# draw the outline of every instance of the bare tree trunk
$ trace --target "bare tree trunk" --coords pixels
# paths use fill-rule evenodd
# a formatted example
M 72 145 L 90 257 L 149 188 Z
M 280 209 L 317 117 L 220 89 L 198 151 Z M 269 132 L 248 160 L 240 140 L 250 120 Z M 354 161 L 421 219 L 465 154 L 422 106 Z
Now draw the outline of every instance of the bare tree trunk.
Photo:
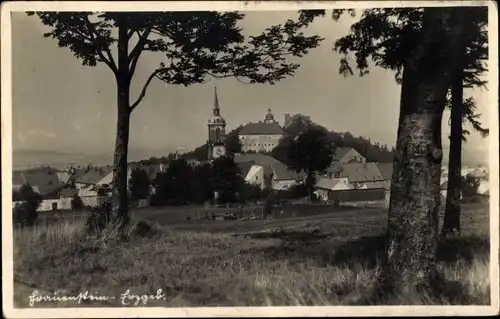
M 456 74 L 453 79 L 452 90 L 451 126 L 450 143 L 449 163 L 448 182 L 445 213 L 442 229 L 442 235 L 445 236 L 452 234 L 460 235 L 460 206 L 461 184 L 461 160 L 462 138 L 462 123 L 463 101 L 463 70 L 461 66 L 457 68 Z
M 129 137 L 130 111 L 130 79 L 128 55 L 128 43 L 127 30 L 125 26 L 120 25 L 118 32 L 118 65 L 117 86 L 117 127 L 113 168 L 112 195 L 112 222 L 122 225 L 128 223 L 127 175 L 128 165 L 127 161 Z
M 459 36 L 456 22 L 449 20 L 454 16 L 455 9 L 439 8 L 426 8 L 424 16 L 423 40 L 405 63 L 403 76 L 398 133 L 392 181 L 387 236 L 387 254 L 379 279 L 379 286 L 377 292 L 381 298 L 395 292 L 418 291 L 430 288 L 439 278 L 436 267 L 436 257 L 440 199 L 440 172 L 442 156 L 441 133 L 441 124 L 447 91 L 451 83 L 451 73 L 454 69 L 456 44 Z

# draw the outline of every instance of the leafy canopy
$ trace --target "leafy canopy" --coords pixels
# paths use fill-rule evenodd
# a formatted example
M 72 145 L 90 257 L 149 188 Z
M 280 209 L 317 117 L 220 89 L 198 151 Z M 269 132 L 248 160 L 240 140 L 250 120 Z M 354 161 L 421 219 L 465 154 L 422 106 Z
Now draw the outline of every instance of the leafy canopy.
M 352 54 L 354 57 L 354 68 L 358 70 L 360 77 L 369 74 L 370 69 L 369 62 L 372 61 L 376 66 L 395 71 L 395 80 L 401 84 L 403 67 L 405 62 L 422 38 L 423 8 L 384 8 L 363 10 L 360 19 L 351 25 L 349 34 L 336 40 L 332 49 L 342 55 L 340 62 L 339 72 L 345 76 L 354 75 Z M 466 32 L 463 36 L 466 45 L 464 63 L 464 88 L 486 87 L 486 81 L 479 77 L 488 70 L 487 64 L 488 56 L 488 40 L 487 29 L 488 13 L 486 7 L 467 7 L 460 10 L 467 10 Z M 473 98 L 469 98 L 464 101 L 462 113 L 464 120 L 468 121 L 483 137 L 488 135 L 488 129 L 483 128 L 478 119 L 481 114 L 475 114 L 476 104 Z M 300 20 L 310 23 L 316 17 L 326 15 L 324 10 L 307 11 L 301 11 Z M 347 12 L 353 17 L 357 16 L 355 10 L 333 10 L 331 19 L 338 21 L 343 13 Z M 447 107 L 451 109 L 451 103 L 448 97 Z M 464 138 L 470 132 L 464 131 Z
M 169 84 L 189 85 L 206 81 L 208 77 L 222 78 L 231 77 L 250 83 L 274 83 L 294 73 L 300 65 L 286 60 L 287 56 L 300 57 L 319 44 L 322 39 L 318 35 L 306 36 L 300 31 L 309 23 L 301 18 L 297 21 L 289 20 L 284 23 L 267 28 L 262 34 L 245 39 L 238 24 L 245 16 L 238 12 L 107 12 L 103 13 L 87 12 L 30 12 L 29 15 L 37 15 L 43 23 L 52 29 L 43 36 L 56 39 L 60 47 L 66 47 L 87 66 L 95 66 L 99 63 L 105 63 L 113 72 L 117 78 L 130 80 L 135 72 L 139 58 L 143 52 L 160 52 L 164 54 L 164 58 L 148 78 L 137 101 L 131 105 L 132 110 L 144 96 L 147 87 L 153 78 L 157 78 Z M 118 48 L 126 48 L 127 55 L 124 60 L 119 56 L 115 59 L 112 48 L 115 43 Z
M 298 172 L 303 171 L 309 176 L 317 172 L 323 172 L 330 166 L 335 149 L 333 143 L 328 139 L 327 132 L 324 128 L 317 126 L 311 126 L 306 130 L 297 136 L 291 143 L 288 150 L 289 167 Z

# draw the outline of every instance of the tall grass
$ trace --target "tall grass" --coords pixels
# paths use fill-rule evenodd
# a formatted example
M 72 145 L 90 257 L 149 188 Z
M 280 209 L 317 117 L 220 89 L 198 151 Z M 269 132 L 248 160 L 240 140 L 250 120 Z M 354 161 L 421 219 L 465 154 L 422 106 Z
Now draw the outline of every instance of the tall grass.
M 26 285 L 50 292 L 78 293 L 84 290 L 98 290 L 103 294 L 118 296 L 128 289 L 137 294 L 151 294 L 162 288 L 166 295 L 165 300 L 147 302 L 151 306 L 271 306 L 294 305 L 344 305 L 357 304 L 372 289 L 379 270 L 378 265 L 361 261 L 337 262 L 334 255 L 338 252 L 335 245 L 322 248 L 321 253 L 328 255 L 318 259 L 314 245 L 298 244 L 292 248 L 283 246 L 283 240 L 278 238 L 266 238 L 254 239 L 230 234 L 197 232 L 154 226 L 150 236 L 137 236 L 137 225 L 132 225 L 126 237 L 118 239 L 112 232 L 102 238 L 86 236 L 83 231 L 84 221 L 75 221 L 18 230 L 14 232 L 14 256 L 15 288 Z M 460 302 L 466 304 L 489 304 L 489 264 L 487 256 L 477 255 L 470 261 L 441 262 L 439 266 L 446 279 L 459 282 L 458 292 L 464 296 Z M 436 299 L 423 294 L 409 294 L 388 302 L 396 304 L 452 304 L 458 302 L 447 298 Z M 16 306 L 23 307 L 27 306 L 28 297 L 17 294 L 15 300 Z M 123 306 L 118 301 L 110 306 Z

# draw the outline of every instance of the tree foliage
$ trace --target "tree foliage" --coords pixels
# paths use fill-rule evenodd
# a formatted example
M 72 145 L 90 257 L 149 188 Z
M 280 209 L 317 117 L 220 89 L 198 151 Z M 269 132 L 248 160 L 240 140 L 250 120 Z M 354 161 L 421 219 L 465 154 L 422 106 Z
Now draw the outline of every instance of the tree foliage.
M 154 182 L 155 192 L 152 198 L 152 204 L 155 205 L 178 204 L 186 204 L 193 198 L 191 197 L 192 191 L 192 187 L 191 183 L 193 175 L 193 170 L 190 165 L 187 164 L 186 160 L 182 159 L 176 159 L 178 160 L 171 161 L 166 172 L 158 174 Z
M 226 134 L 225 140 L 225 144 L 226 150 L 230 156 L 242 152 L 242 146 L 243 146 L 241 141 L 239 138 L 239 131 L 241 130 L 242 126 L 240 126 Z
M 220 203 L 236 202 L 238 199 L 238 189 L 241 189 L 241 184 L 243 181 L 240 170 L 231 157 L 223 156 L 214 160 L 212 164 L 212 181 L 213 189 L 218 195 L 217 202 Z
M 38 215 L 37 211 L 42 201 L 42 197 L 36 192 L 33 189 L 29 184 L 24 184 L 26 185 L 22 185 L 18 192 L 13 192 L 13 200 L 21 202 L 17 203 L 13 206 L 13 226 L 18 227 L 32 226 L 36 222 Z
M 478 189 L 480 185 L 480 178 L 474 176 L 470 174 L 465 175 L 467 176 L 462 176 L 461 189 L 464 202 L 465 201 L 469 201 L 467 202 L 474 201 L 477 197 L 478 193 Z
M 148 173 L 143 168 L 137 167 L 131 171 L 129 183 L 129 192 L 131 200 L 146 199 L 150 196 L 150 190 L 151 182 Z
M 302 133 L 292 140 L 289 147 L 287 156 L 288 160 L 288 167 L 298 172 L 303 172 L 307 175 L 306 182 L 309 189 L 309 194 L 310 200 L 312 195 L 312 189 L 315 183 L 315 174 L 324 172 L 330 165 L 335 151 L 335 148 L 332 142 L 327 139 L 327 132 L 324 128 L 316 126 L 310 126 Z

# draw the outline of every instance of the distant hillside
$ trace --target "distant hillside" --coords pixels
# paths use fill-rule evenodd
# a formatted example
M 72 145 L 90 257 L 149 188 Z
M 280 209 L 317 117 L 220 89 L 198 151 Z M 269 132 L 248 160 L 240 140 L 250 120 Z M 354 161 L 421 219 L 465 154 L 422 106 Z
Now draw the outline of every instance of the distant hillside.
M 19 170 L 37 167 L 43 165 L 60 169 L 64 169 L 69 164 L 76 166 L 85 166 L 89 164 L 97 166 L 113 164 L 113 152 L 90 154 L 58 151 L 38 150 L 15 150 L 13 153 L 13 170 Z M 140 148 L 131 148 L 129 151 L 128 161 L 138 161 L 155 155 L 160 156 L 168 154 L 168 148 L 165 152 Z

